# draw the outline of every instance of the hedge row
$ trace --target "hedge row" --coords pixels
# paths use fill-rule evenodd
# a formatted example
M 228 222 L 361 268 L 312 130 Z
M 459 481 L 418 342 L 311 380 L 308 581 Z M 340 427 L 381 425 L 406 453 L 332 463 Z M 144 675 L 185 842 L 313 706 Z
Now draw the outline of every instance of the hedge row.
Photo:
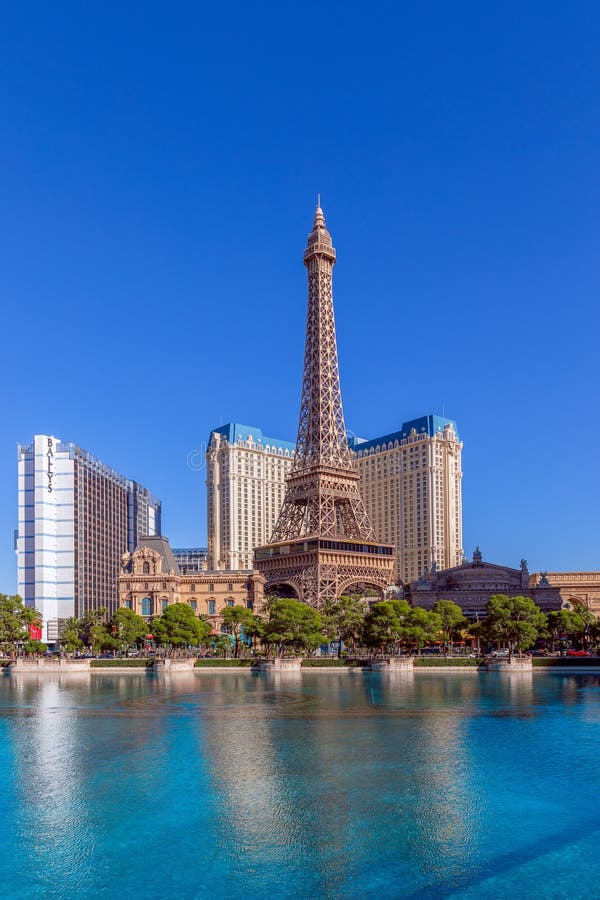
M 534 657 L 532 661 L 534 666 L 551 667 L 577 666 L 576 667 L 588 666 L 600 668 L 600 658 L 596 657 Z
M 132 658 L 128 659 L 92 659 L 90 662 L 91 667 L 129 667 L 146 668 L 152 666 L 152 660 L 148 659 L 143 659 Z
M 368 665 L 368 660 L 340 658 L 305 658 L 302 662 L 302 667 L 362 667 Z
M 205 658 L 203 659 L 198 659 L 195 664 L 195 667 L 250 667 L 256 661 L 252 659 L 224 659 L 220 658 L 216 659 L 211 659 Z
M 414 667 L 478 667 L 484 660 L 476 658 L 443 658 L 421 657 L 414 657 Z

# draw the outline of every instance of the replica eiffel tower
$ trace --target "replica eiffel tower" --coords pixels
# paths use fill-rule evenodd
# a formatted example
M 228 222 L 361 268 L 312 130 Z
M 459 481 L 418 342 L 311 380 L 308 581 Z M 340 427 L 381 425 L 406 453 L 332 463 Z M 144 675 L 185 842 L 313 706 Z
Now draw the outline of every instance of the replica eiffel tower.
M 370 587 L 382 592 L 394 579 L 394 548 L 376 541 L 358 489 L 359 476 L 355 471 L 345 432 L 340 386 L 332 291 L 332 274 L 336 256 L 319 202 L 303 259 L 308 271 L 308 304 L 302 393 L 295 460 L 286 481 L 285 498 L 270 543 L 255 550 L 255 564 L 266 580 L 266 593 L 294 593 L 299 599 L 319 608 L 326 599 L 333 599 L 351 588 Z

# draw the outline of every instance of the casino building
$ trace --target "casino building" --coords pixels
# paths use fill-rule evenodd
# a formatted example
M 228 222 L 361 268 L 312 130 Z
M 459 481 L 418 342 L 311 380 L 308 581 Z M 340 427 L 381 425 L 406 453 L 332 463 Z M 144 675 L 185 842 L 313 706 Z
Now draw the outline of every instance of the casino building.
M 530 597 L 544 613 L 567 607 L 558 589 L 546 580 L 540 579 L 532 585 L 526 559 L 522 559 L 519 569 L 484 561 L 480 549 L 476 548 L 471 561 L 465 559 L 461 565 L 439 571 L 435 565 L 410 585 L 410 599 L 413 605 L 430 610 L 438 600 L 448 599 L 460 606 L 465 616 L 472 620 L 484 617 L 486 604 L 490 597 L 496 594 Z
M 16 545 L 18 572 L 18 591 L 28 606 L 37 608 L 42 615 L 43 626 L 42 639 L 51 644 L 58 639 L 61 620 L 74 616 L 81 617 L 91 610 L 104 606 L 112 613 L 118 606 L 119 562 L 124 548 L 135 549 L 140 536 L 161 534 L 161 503 L 145 487 L 127 478 L 74 443 L 63 441 L 54 435 L 35 435 L 31 444 L 18 445 L 18 527 Z
M 205 616 L 211 623 L 215 632 L 221 627 L 223 609 L 228 606 L 242 605 L 257 612 L 261 611 L 264 595 L 264 578 L 254 570 L 239 570 L 234 572 L 210 571 L 205 562 L 200 570 L 184 573 L 165 536 L 142 537 L 133 553 L 127 552 L 121 556 L 121 570 L 118 581 L 119 605 L 132 610 L 148 619 L 163 613 L 168 606 L 175 603 L 187 603 L 196 614 Z

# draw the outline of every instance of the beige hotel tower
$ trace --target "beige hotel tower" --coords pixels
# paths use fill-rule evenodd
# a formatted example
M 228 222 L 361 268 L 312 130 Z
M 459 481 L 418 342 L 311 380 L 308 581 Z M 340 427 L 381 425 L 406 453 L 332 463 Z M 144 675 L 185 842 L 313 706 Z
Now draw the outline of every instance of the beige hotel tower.
M 397 580 L 407 583 L 417 578 L 435 562 L 438 569 L 454 567 L 462 562 L 462 449 L 455 423 L 441 416 L 429 415 L 404 423 L 397 432 L 370 440 L 352 438 L 349 442 L 360 479 L 359 488 L 365 508 L 378 540 L 395 545 Z M 229 570 L 253 569 L 254 549 L 270 541 L 284 497 L 286 476 L 292 467 L 295 444 L 262 436 L 260 428 L 230 423 L 211 432 L 207 454 L 208 568 Z

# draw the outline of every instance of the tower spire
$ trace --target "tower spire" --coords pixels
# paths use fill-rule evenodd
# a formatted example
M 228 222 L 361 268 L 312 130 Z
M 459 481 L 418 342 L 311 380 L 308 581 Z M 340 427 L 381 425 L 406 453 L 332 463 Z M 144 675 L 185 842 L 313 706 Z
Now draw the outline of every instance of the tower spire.
M 358 477 L 354 470 L 346 435 L 341 395 L 332 288 L 332 274 L 337 254 L 326 226 L 322 210 L 318 205 L 304 255 L 304 263 L 308 271 L 308 295 L 303 376 L 296 453 L 285 499 L 272 539 L 276 541 L 310 534 L 345 535 L 366 540 L 373 539 L 373 532 L 357 488 Z M 345 487 L 333 487 L 330 479 L 344 480 Z M 321 476 L 325 469 L 329 474 L 326 488 Z M 293 483 L 295 474 L 302 476 L 302 485 Z
M 268 589 L 283 582 L 293 587 L 300 599 L 319 607 L 326 598 L 334 598 L 351 584 L 366 582 L 382 589 L 392 582 L 394 564 L 393 547 L 377 544 L 358 487 L 359 477 L 354 468 L 346 436 L 341 396 L 332 289 L 332 274 L 337 255 L 319 202 L 303 256 L 308 276 L 308 295 L 303 378 L 296 452 L 292 468 L 287 478 L 283 504 L 269 544 L 256 550 L 255 563 L 265 576 Z

